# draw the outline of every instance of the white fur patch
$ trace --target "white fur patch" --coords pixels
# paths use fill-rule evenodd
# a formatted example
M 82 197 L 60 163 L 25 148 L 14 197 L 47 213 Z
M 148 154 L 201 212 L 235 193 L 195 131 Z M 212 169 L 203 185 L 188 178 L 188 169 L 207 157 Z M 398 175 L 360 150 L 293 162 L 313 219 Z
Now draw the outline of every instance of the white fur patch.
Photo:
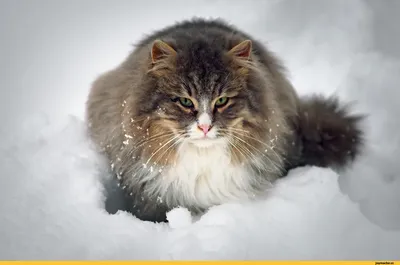
M 163 176 L 156 181 L 161 196 L 166 199 L 169 204 L 192 207 L 207 208 L 217 204 L 240 199 L 248 198 L 252 190 L 250 185 L 251 173 L 243 166 L 236 166 L 232 165 L 227 143 L 222 139 L 217 139 L 213 140 L 203 140 L 214 143 L 206 148 L 199 147 L 195 144 L 189 141 L 183 142 L 178 151 L 179 156 L 175 165 L 164 172 Z
M 212 121 L 210 115 L 206 113 L 202 113 L 199 117 L 198 120 L 198 124 L 201 125 L 211 125 Z

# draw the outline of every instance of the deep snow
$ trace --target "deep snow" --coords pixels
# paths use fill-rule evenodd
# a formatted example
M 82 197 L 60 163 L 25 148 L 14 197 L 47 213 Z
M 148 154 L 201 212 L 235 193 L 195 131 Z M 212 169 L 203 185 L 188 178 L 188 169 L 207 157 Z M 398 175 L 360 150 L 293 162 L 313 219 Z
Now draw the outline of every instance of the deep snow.
M 395 16 L 400 10 L 399 2 L 388 1 L 383 4 L 371 1 L 348 0 L 328 1 L 313 0 L 301 1 L 198 1 L 190 6 L 184 1 L 150 1 L 154 8 L 142 1 L 88 1 L 10 0 L 0 2 L 1 61 L 0 66 L 0 115 L 2 124 L 0 131 L 0 259 L 384 259 L 400 259 L 400 150 L 398 130 L 400 126 L 398 101 L 400 74 L 399 29 L 391 25 L 400 22 Z M 346 172 L 340 175 L 328 169 L 301 167 L 290 172 L 288 177 L 277 182 L 275 189 L 259 202 L 216 206 L 201 217 L 193 220 L 184 209 L 176 209 L 168 215 L 171 224 L 157 224 L 140 221 L 125 212 L 110 215 L 104 209 L 103 180 L 108 178 L 103 160 L 93 150 L 85 134 L 83 116 L 84 104 L 90 84 L 97 75 L 119 63 L 131 48 L 129 44 L 138 40 L 144 33 L 193 15 L 211 17 L 222 16 L 266 42 L 283 58 L 289 68 L 292 80 L 301 95 L 313 92 L 339 95 L 346 102 L 357 100 L 354 111 L 369 113 L 367 128 L 369 144 L 363 156 Z

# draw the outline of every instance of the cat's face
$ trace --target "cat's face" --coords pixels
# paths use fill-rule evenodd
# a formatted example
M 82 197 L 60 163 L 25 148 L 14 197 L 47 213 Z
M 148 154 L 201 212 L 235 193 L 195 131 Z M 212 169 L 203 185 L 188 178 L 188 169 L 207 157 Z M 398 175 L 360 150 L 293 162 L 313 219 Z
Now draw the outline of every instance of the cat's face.
M 249 146 L 245 147 L 243 142 L 251 143 L 249 137 L 256 138 L 260 133 L 262 127 L 260 114 L 257 110 L 262 107 L 264 95 L 259 91 L 248 91 L 248 76 L 251 52 L 251 41 L 245 41 L 226 51 L 213 51 L 211 47 L 191 47 L 192 52 L 176 50 L 163 42 L 155 42 L 151 55 L 153 65 L 149 73 L 152 77 L 152 90 L 147 92 L 148 101 L 140 106 L 142 113 L 151 114 L 154 134 L 161 131 L 168 133 L 172 131 L 171 137 L 167 138 L 174 142 L 186 142 L 201 148 L 205 148 L 221 144 L 231 146 L 232 150 L 248 150 Z
M 174 121 L 174 125 L 172 128 L 176 134 L 180 134 L 184 139 L 200 147 L 205 147 L 226 142 L 229 131 L 235 127 L 240 127 L 241 122 L 246 111 L 245 99 L 240 98 L 238 87 L 242 84 L 236 84 L 230 78 L 228 73 L 209 74 L 206 78 L 200 79 L 196 73 L 194 73 L 179 80 L 179 89 L 170 89 L 174 91 L 166 96 L 170 98 L 161 105 L 166 119 Z

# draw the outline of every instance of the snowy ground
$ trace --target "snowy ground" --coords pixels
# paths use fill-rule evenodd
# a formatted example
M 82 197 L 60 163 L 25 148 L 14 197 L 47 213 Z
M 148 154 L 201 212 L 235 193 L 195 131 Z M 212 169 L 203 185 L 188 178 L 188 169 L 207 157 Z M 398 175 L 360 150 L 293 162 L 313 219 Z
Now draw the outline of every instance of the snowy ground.
M 400 125 L 398 101 L 400 94 L 399 18 L 400 2 L 394 1 L 325 0 L 284 1 L 197 1 L 195 5 L 185 1 L 151 1 L 152 7 L 144 1 L 93 1 L 9 0 L 0 2 L 1 61 L 0 66 L 0 116 L 2 124 L 0 134 L 0 259 L 385 259 L 400 259 Z M 300 168 L 294 170 L 276 185 L 276 189 L 263 200 L 255 203 L 222 205 L 212 209 L 198 220 L 191 221 L 184 208 L 170 213 L 171 225 L 142 222 L 123 211 L 111 216 L 104 209 L 102 178 L 103 161 L 93 152 L 85 136 L 83 118 L 84 104 L 90 83 L 100 73 L 119 63 L 143 33 L 194 15 L 224 17 L 268 43 L 285 61 L 291 73 L 291 79 L 301 94 L 316 92 L 327 94 L 335 93 L 347 101 L 358 100 L 355 111 L 369 112 L 370 116 L 367 124 L 369 143 L 368 150 L 347 173 L 339 176 L 328 169 Z

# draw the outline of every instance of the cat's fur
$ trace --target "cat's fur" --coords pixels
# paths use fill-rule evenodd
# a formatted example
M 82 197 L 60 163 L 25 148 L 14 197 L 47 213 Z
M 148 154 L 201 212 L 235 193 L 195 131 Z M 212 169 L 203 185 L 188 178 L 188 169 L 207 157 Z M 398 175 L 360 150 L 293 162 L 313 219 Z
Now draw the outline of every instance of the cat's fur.
M 87 103 L 87 115 L 90 135 L 97 145 L 109 158 L 112 168 L 131 202 L 131 211 L 142 220 L 165 221 L 167 211 L 178 206 L 186 207 L 194 212 L 202 212 L 211 206 L 231 201 L 255 198 L 270 188 L 275 180 L 285 175 L 290 168 L 303 165 L 311 165 L 341 168 L 354 159 L 359 152 L 362 142 L 362 133 L 358 126 L 361 117 L 348 114 L 335 98 L 326 99 L 316 96 L 301 100 L 286 77 L 279 60 L 258 41 L 222 21 L 197 19 L 179 23 L 154 33 L 140 42 L 124 62 L 115 69 L 102 75 L 94 82 Z M 212 125 L 206 139 L 203 132 L 198 128 L 199 124 Z M 215 102 L 219 97 L 229 97 L 226 105 L 217 108 Z M 185 107 L 179 102 L 180 97 L 189 98 L 194 107 Z

